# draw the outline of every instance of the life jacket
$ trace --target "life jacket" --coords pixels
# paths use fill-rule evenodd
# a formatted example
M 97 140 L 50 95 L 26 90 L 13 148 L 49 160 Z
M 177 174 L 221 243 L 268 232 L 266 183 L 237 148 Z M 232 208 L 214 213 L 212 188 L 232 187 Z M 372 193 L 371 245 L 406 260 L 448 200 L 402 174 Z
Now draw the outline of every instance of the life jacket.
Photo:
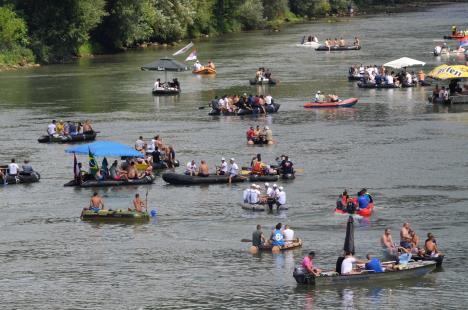
M 272 243 L 273 246 L 283 246 L 284 244 L 284 237 L 281 231 L 282 230 L 276 229 L 273 234 Z
M 350 214 L 354 214 L 356 209 L 356 205 L 352 199 L 348 199 L 346 206 L 346 211 Z
M 253 166 L 252 169 L 252 173 L 257 174 L 262 174 L 263 172 L 263 167 L 262 162 L 258 161 L 256 161 Z

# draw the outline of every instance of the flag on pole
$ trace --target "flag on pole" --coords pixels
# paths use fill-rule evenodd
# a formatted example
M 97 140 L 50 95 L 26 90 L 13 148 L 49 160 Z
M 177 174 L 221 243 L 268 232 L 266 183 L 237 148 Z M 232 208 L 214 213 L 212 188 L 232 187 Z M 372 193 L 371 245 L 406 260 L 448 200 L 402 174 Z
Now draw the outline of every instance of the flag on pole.
M 79 169 L 77 160 L 76 155 L 74 152 L 74 165 L 73 163 L 74 171 L 74 178 L 76 179 L 78 176 L 80 172 Z
M 185 53 L 194 45 L 193 42 L 190 42 L 188 45 L 177 51 L 172 55 L 175 56 Z
M 89 162 L 90 172 L 92 175 L 96 175 L 96 174 L 99 169 L 98 163 L 97 163 L 96 159 L 88 147 L 89 153 Z
M 185 60 L 186 61 L 190 61 L 197 60 L 197 51 L 195 50 L 194 49 Z

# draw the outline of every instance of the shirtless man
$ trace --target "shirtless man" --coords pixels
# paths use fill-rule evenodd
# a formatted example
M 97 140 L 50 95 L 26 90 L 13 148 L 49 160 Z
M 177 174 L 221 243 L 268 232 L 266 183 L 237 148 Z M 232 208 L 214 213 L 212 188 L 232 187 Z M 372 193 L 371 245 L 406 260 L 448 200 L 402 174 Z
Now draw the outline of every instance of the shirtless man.
M 410 227 L 409 223 L 405 222 L 403 225 L 403 226 L 400 231 L 400 246 L 406 249 L 411 248 L 411 243 L 412 239 L 410 235 Z
M 431 256 L 432 257 L 437 257 L 442 254 L 438 251 L 438 248 L 434 236 L 432 233 L 428 233 L 427 235 L 428 239 L 425 242 L 425 250 L 426 254 Z
M 209 168 L 205 161 L 203 160 L 201 160 L 198 173 L 198 176 L 204 177 L 208 177 L 209 175 Z
M 141 212 L 143 211 L 143 207 L 145 207 L 145 203 L 141 200 L 139 193 L 135 194 L 135 198 L 133 200 L 133 205 L 136 212 Z
M 127 169 L 127 178 L 130 179 L 137 179 L 138 177 L 138 172 L 136 168 L 135 167 L 135 163 L 132 161 Z
M 390 228 L 386 228 L 383 235 L 381 237 L 381 244 L 384 250 L 385 249 L 389 255 L 397 255 L 397 249 L 394 244 L 391 234 L 391 232 Z
M 102 198 L 97 194 L 99 193 L 95 192 L 94 193 L 90 201 L 90 210 L 94 211 L 98 211 L 104 208 L 104 204 Z

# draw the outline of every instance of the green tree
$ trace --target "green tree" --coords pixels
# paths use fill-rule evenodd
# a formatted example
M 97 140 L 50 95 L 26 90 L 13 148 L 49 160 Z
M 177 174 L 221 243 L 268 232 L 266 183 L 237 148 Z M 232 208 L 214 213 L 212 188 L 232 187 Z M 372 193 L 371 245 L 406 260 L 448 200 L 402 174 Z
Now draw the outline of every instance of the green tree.
M 287 0 L 263 0 L 264 16 L 267 20 L 274 20 L 280 18 L 284 18 L 287 14 L 289 9 Z
M 261 0 L 247 0 L 237 9 L 237 18 L 242 25 L 243 30 L 251 30 L 258 29 L 264 26 L 265 22 L 263 17 L 263 13 L 264 9 Z
M 188 26 L 188 35 L 191 37 L 197 37 L 201 34 L 208 34 L 216 32 L 216 22 L 213 15 L 213 12 L 215 4 L 215 0 L 199 0 L 197 1 L 192 1 L 193 8 L 194 10 L 193 23 Z
M 155 0 L 156 11 L 155 14 L 156 16 L 155 21 L 152 26 L 153 30 L 153 40 L 159 42 L 173 42 L 179 40 L 187 35 L 189 26 L 193 25 L 193 19 L 195 11 L 191 0 Z

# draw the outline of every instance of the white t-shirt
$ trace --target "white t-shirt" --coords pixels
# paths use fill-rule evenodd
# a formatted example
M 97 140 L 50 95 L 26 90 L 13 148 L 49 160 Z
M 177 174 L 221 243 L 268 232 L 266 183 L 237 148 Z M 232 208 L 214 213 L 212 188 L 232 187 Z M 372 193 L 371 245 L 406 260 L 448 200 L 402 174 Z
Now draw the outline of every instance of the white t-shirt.
M 436 52 L 434 53 L 440 54 L 442 50 L 442 47 L 440 46 L 436 46 L 434 50 Z
M 265 99 L 265 103 L 268 105 L 272 104 L 272 96 L 268 95 L 263 99 Z
M 278 198 L 278 203 L 281 203 L 279 204 L 284 205 L 286 202 L 286 193 L 284 191 L 280 191 L 277 195 L 279 196 L 277 196 Z
M 247 201 L 247 203 L 252 204 L 257 204 L 259 201 L 259 193 L 257 190 L 251 189 L 249 188 L 244 191 L 244 201 Z
M 160 87 L 160 82 L 159 81 L 155 81 L 154 86 L 155 90 L 156 89 Z
M 140 149 L 144 148 L 145 142 L 142 140 L 138 139 L 135 143 L 135 147 Z
M 283 231 L 284 239 L 286 241 L 290 241 L 294 240 L 294 231 L 291 229 L 289 228 Z
M 238 171 L 239 169 L 237 164 L 235 163 L 233 163 L 229 168 L 229 172 L 230 176 L 234 176 L 238 175 Z
M 270 187 L 268 187 L 266 193 L 266 194 L 268 197 L 272 197 L 273 199 L 274 195 L 274 192 L 272 188 Z M 272 195 L 273 193 L 273 197 Z
M 14 175 L 16 175 L 18 173 L 19 167 L 16 163 L 10 163 L 8 166 L 9 174 Z
M 406 76 L 406 81 L 408 84 L 412 84 L 412 77 L 410 73 L 407 73 Z
M 218 102 L 218 107 L 221 108 L 225 108 L 225 102 L 223 98 L 220 98 Z
M 197 70 L 201 69 L 202 65 L 200 63 L 196 62 L 194 65 L 195 70 Z
M 344 259 L 341 266 L 341 274 L 344 274 L 351 273 L 353 268 L 352 264 L 356 262 L 356 258 L 352 257 L 348 257 Z
M 56 134 L 56 125 L 52 123 L 48 125 L 48 127 L 47 131 L 49 135 L 53 135 Z
M 228 169 L 228 166 L 226 162 L 224 160 L 222 163 L 221 161 L 220 171 L 222 171 L 226 173 L 227 173 Z
M 394 84 L 394 81 L 393 76 L 389 75 L 386 76 L 387 80 L 387 84 Z
M 186 166 L 186 172 L 194 174 L 196 173 L 196 164 L 191 165 L 193 164 L 190 162 L 188 162 Z

